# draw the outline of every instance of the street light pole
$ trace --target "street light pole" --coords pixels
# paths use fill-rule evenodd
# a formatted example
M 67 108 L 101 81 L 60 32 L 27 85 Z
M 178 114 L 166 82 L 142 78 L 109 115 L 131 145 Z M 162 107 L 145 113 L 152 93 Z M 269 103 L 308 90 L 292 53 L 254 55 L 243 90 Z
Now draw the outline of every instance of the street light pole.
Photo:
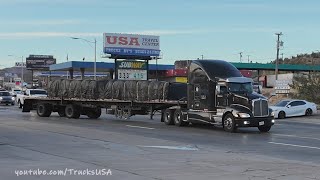
M 281 31 L 280 33 L 275 33 L 277 36 L 277 55 L 276 60 L 275 75 L 275 79 L 278 80 L 278 71 L 279 57 L 280 42 L 280 36 L 283 35 Z
M 95 51 L 94 64 L 94 80 L 96 80 L 96 44 L 97 42 L 95 37 L 94 41 L 95 45 Z
M 24 79 L 24 69 L 23 71 L 24 65 L 23 56 L 21 56 L 21 87 L 23 87 Z M 20 58 L 20 56 L 10 55 L 7 56 L 13 57 Z
M 94 41 L 90 41 L 86 39 L 75 37 L 69 37 L 72 39 L 77 39 L 85 41 L 89 43 L 94 43 L 94 52 L 95 50 L 94 57 L 94 80 L 98 79 L 96 77 L 96 47 L 97 41 L 95 37 Z

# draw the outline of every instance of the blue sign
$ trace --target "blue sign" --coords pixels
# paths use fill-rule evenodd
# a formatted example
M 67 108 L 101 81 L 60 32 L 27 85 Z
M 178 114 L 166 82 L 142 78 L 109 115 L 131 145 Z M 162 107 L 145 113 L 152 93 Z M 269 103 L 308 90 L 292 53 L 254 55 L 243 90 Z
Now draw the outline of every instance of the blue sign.
M 121 55 L 126 55 L 143 56 L 159 56 L 160 54 L 160 50 L 144 49 L 125 48 L 124 48 L 123 48 L 108 47 L 104 48 L 104 53 L 110 54 Z

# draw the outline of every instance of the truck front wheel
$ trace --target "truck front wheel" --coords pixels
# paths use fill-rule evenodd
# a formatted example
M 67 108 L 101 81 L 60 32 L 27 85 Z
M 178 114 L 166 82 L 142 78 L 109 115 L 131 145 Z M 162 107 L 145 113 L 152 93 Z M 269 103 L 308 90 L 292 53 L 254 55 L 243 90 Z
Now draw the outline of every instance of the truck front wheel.
M 67 118 L 73 118 L 78 119 L 80 116 L 80 111 L 79 107 L 75 105 L 70 104 L 66 106 L 65 110 L 65 114 Z
M 51 115 L 52 111 L 52 106 L 48 104 L 39 104 L 37 107 L 37 112 L 38 116 L 43 117 L 49 117 Z
M 225 115 L 223 119 L 223 127 L 225 131 L 230 132 L 235 132 L 237 128 L 236 127 L 234 118 L 232 114 L 229 113 Z
M 170 109 L 166 109 L 164 112 L 164 123 L 167 125 L 173 125 L 174 123 L 174 111 Z
M 269 132 L 271 128 L 271 126 L 259 126 L 258 128 L 260 132 Z

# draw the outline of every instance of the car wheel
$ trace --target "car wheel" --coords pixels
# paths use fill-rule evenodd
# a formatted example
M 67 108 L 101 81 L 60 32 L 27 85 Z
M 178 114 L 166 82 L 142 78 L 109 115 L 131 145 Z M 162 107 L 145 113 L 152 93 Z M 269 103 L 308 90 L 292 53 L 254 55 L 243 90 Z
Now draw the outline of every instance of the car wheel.
M 308 108 L 305 112 L 306 117 L 307 116 L 311 116 L 313 114 L 312 109 Z
M 174 124 L 177 126 L 185 126 L 189 124 L 189 122 L 183 121 L 183 117 L 182 113 L 180 109 L 176 109 L 178 110 L 175 110 L 174 115 Z
M 286 116 L 285 112 L 284 111 L 280 111 L 278 115 L 279 120 L 280 119 L 284 119 Z
M 169 109 L 166 109 L 164 112 L 164 123 L 167 125 L 173 125 L 174 123 L 174 111 Z
M 225 115 L 223 119 L 223 129 L 227 132 L 235 132 L 237 128 L 236 127 L 234 118 L 232 114 L 229 113 Z
M 259 126 L 258 128 L 260 132 L 269 132 L 271 128 L 271 126 Z

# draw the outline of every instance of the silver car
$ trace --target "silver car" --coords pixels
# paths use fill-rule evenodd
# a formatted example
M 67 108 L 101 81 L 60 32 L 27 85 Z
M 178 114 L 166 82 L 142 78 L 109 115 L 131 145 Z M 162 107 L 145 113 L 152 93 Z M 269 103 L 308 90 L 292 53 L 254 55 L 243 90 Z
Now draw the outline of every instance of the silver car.
M 11 94 L 7 91 L 0 91 L 0 103 L 3 104 L 10 105 L 8 104 L 14 105 L 15 103 L 15 98 L 11 96 Z

